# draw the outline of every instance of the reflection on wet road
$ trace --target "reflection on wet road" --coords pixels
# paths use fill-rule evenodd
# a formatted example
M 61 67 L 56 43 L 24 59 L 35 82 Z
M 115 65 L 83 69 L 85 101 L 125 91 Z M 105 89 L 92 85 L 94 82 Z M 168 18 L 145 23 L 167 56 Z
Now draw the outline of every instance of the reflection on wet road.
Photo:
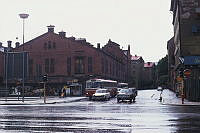
M 111 132 L 115 133 L 122 132 L 132 133 L 130 132 L 139 133 L 169 133 L 174 132 L 187 133 L 191 133 L 200 132 L 200 107 L 194 106 L 175 106 L 163 105 L 158 101 L 159 93 L 155 90 L 144 90 L 138 92 L 138 96 L 135 103 L 124 102 L 118 103 L 115 98 L 114 98 L 109 101 L 90 101 L 86 100 L 77 102 L 69 103 L 65 103 L 53 105 L 23 106 L 0 106 L 0 132 L 57 132 L 94 133 L 92 132 L 105 133 Z

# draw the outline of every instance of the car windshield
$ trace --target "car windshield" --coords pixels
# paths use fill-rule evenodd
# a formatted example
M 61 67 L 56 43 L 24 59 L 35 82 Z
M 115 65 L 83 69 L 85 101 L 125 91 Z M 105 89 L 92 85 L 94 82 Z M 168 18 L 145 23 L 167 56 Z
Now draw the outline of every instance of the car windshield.
M 96 90 L 96 93 L 106 93 L 106 90 Z
M 121 89 L 120 92 L 123 93 L 128 93 L 131 92 L 127 89 Z

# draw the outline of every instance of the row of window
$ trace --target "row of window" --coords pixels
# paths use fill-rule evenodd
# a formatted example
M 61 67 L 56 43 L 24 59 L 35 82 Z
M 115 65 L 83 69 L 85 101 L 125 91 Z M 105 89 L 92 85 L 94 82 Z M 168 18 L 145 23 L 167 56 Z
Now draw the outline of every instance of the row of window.
M 44 44 L 44 48 L 45 50 L 50 49 L 56 49 L 56 43 L 54 42 L 48 41 L 48 44 L 46 41 Z
M 109 74 L 113 76 L 122 76 L 122 72 L 126 72 L 124 71 L 126 70 L 124 65 L 123 65 L 118 62 L 107 62 L 109 61 L 103 58 L 101 60 L 102 64 L 102 68 L 100 69 L 102 69 L 102 73 Z
M 84 74 L 85 72 L 85 61 L 84 57 L 76 57 L 75 60 L 75 74 Z M 55 59 L 53 58 L 46 58 L 44 62 L 45 62 L 44 67 L 44 69 L 45 73 L 49 74 L 50 73 L 54 73 L 55 71 Z M 67 57 L 67 74 L 70 75 L 71 75 L 71 67 L 72 65 L 71 60 L 72 62 L 71 57 Z M 93 72 L 93 61 L 92 57 L 88 57 L 88 71 L 89 73 Z M 30 59 L 29 62 L 29 75 L 32 76 L 33 76 L 33 59 Z M 40 64 L 36 64 L 36 75 L 38 75 L 42 74 L 42 66 Z

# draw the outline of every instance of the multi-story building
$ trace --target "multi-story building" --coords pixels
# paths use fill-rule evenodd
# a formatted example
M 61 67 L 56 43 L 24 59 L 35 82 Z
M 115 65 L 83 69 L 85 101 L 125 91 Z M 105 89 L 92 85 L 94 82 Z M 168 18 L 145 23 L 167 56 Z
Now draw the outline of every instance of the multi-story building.
M 192 75 L 186 79 L 182 79 L 184 83 L 181 88 L 183 88 L 178 90 L 178 91 L 190 100 L 199 101 L 200 101 L 200 88 L 199 84 L 200 68 L 200 44 L 199 46 L 200 40 L 200 0 L 171 0 L 171 9 L 170 9 L 173 13 L 174 36 L 175 52 L 174 51 L 175 60 L 175 66 L 174 70 L 176 74 L 176 79 L 179 78 L 180 74 L 181 73 L 186 69 L 191 69 L 192 71 Z
M 131 86 L 136 87 L 138 89 L 144 88 L 143 87 L 143 73 L 144 65 L 144 61 L 142 57 L 143 56 L 139 56 L 135 55 L 136 56 L 132 56 L 131 61 L 131 77 L 132 83 L 131 81 Z
M 156 72 L 155 63 L 151 62 L 146 62 L 148 63 L 144 63 L 144 67 L 143 78 L 143 82 L 144 88 L 155 88 L 156 86 Z
M 3 82 L 4 70 L 3 72 L 4 68 L 4 54 L 1 50 L 0 53 L 0 86 Z
M 85 81 L 90 78 L 98 78 L 111 79 L 123 82 L 126 82 L 128 79 L 128 73 L 130 56 L 130 45 L 126 55 L 122 49 L 120 49 L 120 45 L 110 40 L 108 42 L 102 49 L 98 42 L 97 48 L 91 44 L 87 42 L 85 38 L 66 37 L 66 32 L 62 31 L 57 34 L 54 31 L 54 26 L 50 25 L 52 26 L 48 26 L 48 32 L 45 33 L 21 45 L 16 47 L 13 51 L 18 52 L 28 52 L 28 78 L 25 83 L 35 84 L 39 83 L 43 74 L 48 74 L 48 84 L 51 84 L 51 86 L 62 86 L 68 82 L 76 80 L 80 83 L 84 84 Z

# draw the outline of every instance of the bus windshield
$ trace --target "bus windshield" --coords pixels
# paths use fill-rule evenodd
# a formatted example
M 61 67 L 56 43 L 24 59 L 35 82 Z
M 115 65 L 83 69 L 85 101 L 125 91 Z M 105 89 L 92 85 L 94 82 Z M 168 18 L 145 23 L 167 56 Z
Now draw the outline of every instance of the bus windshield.
M 128 84 L 126 83 L 118 83 L 117 87 L 118 85 L 118 88 L 128 88 Z
M 102 86 L 101 82 L 89 82 L 86 84 L 86 88 L 102 88 Z

